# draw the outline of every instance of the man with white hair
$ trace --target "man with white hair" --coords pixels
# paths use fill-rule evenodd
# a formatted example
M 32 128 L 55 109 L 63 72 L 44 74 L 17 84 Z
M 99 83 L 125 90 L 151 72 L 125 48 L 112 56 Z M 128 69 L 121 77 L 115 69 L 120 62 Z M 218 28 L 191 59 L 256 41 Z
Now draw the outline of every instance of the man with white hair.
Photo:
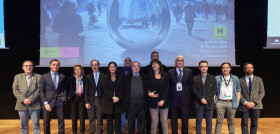
M 171 118 L 172 134 L 178 134 L 178 118 L 180 113 L 181 113 L 182 121 L 182 129 L 181 133 L 184 134 L 188 134 L 188 115 L 190 100 L 190 96 L 192 88 L 193 79 L 193 75 L 192 70 L 188 69 L 189 68 L 184 68 L 184 58 L 182 55 L 178 55 L 175 60 L 175 64 L 176 68 L 169 70 L 168 73 L 170 83 L 169 90 L 169 94 L 171 113 Z

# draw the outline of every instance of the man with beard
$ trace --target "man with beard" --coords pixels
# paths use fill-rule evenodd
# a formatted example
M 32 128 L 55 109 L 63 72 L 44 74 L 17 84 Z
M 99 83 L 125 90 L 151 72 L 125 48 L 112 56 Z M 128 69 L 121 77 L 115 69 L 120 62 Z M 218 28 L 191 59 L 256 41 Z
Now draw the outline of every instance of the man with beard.
M 263 109 L 262 100 L 265 94 L 264 84 L 263 83 L 262 78 L 261 78 L 257 76 L 253 75 L 254 69 L 254 67 L 252 63 L 248 62 L 246 62 L 243 67 L 244 73 L 245 71 L 245 76 L 241 78 L 240 77 L 241 95 L 240 104 L 238 110 L 242 111 L 242 123 L 241 121 L 242 134 L 247 134 L 249 133 L 248 128 L 248 119 L 250 116 L 251 120 L 251 125 L 250 134 L 256 134 L 257 132 L 258 124 L 258 120 L 260 113 L 260 109 Z

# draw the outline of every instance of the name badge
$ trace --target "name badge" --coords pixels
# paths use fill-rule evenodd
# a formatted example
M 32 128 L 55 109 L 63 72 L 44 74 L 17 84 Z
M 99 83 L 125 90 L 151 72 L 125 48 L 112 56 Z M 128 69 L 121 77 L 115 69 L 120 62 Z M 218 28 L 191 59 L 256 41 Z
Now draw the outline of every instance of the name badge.
M 182 83 L 180 82 L 179 81 L 176 85 L 177 91 L 182 91 Z
M 231 97 L 231 93 L 227 90 L 226 89 L 225 98 L 230 98 Z

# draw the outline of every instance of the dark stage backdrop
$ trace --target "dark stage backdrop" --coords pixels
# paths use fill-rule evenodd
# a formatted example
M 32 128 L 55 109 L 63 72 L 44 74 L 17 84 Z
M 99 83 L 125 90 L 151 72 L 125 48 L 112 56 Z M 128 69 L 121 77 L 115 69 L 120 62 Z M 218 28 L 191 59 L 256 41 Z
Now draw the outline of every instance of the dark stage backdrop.
M 235 29 L 236 37 L 236 61 L 237 65 L 242 65 L 244 62 L 249 61 L 253 62 L 255 66 L 255 75 L 262 76 L 266 90 L 266 94 L 263 100 L 264 106 L 264 110 L 261 111 L 261 117 L 280 117 L 280 98 L 279 100 L 280 90 L 279 86 L 280 78 L 279 63 L 280 55 L 279 50 L 264 50 L 261 48 L 265 47 L 266 41 L 267 9 L 267 0 L 237 0 L 235 3 L 235 23 L 236 31 Z M 5 0 L 5 17 L 6 45 L 11 49 L 7 50 L 0 50 L 0 60 L 1 64 L 0 68 L 1 72 L 0 79 L 0 101 L 1 105 L 0 114 L 0 119 L 19 119 L 17 111 L 14 110 L 16 100 L 12 92 L 12 84 L 15 75 L 22 72 L 21 65 L 22 61 L 29 59 L 34 61 L 37 66 L 39 63 L 39 55 L 40 41 L 39 37 L 40 29 L 40 5 L 39 0 Z M 241 67 L 232 67 L 232 73 L 240 77 L 244 75 Z M 220 67 L 209 67 L 209 72 L 214 75 L 220 74 Z M 69 76 L 72 74 L 72 68 L 60 68 L 60 72 Z M 34 72 L 41 74 L 47 73 L 50 68 L 35 68 Z M 69 105 L 65 105 L 65 118 L 70 118 L 69 113 L 70 109 Z M 199 72 L 198 67 L 191 68 L 196 76 Z M 194 118 L 194 111 L 193 108 L 190 112 L 190 116 Z M 86 73 L 90 73 L 91 69 L 89 68 L 85 68 Z M 106 68 L 101 68 L 101 71 L 105 71 Z

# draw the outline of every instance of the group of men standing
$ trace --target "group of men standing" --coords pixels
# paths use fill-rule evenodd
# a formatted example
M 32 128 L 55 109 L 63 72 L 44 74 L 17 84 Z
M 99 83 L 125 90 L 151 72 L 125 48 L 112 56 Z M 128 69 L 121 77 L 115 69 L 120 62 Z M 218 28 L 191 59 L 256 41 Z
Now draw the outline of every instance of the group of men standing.
M 241 126 L 243 134 L 249 133 L 248 128 L 248 118 L 251 117 L 251 128 L 250 133 L 253 134 L 257 132 L 258 120 L 262 107 L 262 100 L 265 94 L 263 82 L 260 77 L 253 75 L 254 68 L 252 63 L 246 62 L 243 67 L 246 76 L 238 79 L 238 77 L 230 73 L 231 69 L 231 64 L 226 62 L 221 64 L 221 69 L 222 73 L 216 77 L 208 73 L 208 61 L 200 61 L 199 66 L 200 74 L 193 77 L 192 70 L 184 67 L 184 57 L 180 55 L 175 58 L 175 68 L 168 71 L 169 85 L 169 95 L 171 118 L 172 134 L 178 134 L 178 119 L 180 115 L 182 119 L 182 127 L 181 134 L 188 134 L 188 114 L 190 106 L 190 99 L 192 94 L 194 99 L 193 102 L 196 113 L 196 133 L 200 134 L 203 115 L 205 114 L 206 122 L 206 130 L 207 134 L 212 134 L 212 123 L 213 111 L 216 107 L 217 113 L 217 120 L 215 132 L 217 134 L 221 133 L 224 116 L 225 112 L 228 120 L 229 134 L 235 134 L 234 121 L 236 110 L 239 109 L 242 113 L 242 121 Z M 50 60 L 50 72 L 43 75 L 33 73 L 34 66 L 32 61 L 27 60 L 22 63 L 22 68 L 25 72 L 15 76 L 13 86 L 13 91 L 17 101 L 15 109 L 18 110 L 21 124 L 21 133 L 28 133 L 28 121 L 30 116 L 33 123 L 33 133 L 40 133 L 40 126 L 39 122 L 41 105 L 43 110 L 44 126 L 44 133 L 50 134 L 50 123 L 52 110 L 56 112 L 58 121 L 59 134 L 65 134 L 63 112 L 63 104 L 66 100 L 66 84 L 65 75 L 58 73 L 60 63 L 57 59 Z M 124 108 L 127 113 L 128 125 L 128 134 L 135 134 L 135 119 L 137 119 L 137 128 L 139 134 L 150 133 L 149 127 L 145 128 L 145 123 L 149 125 L 149 120 L 145 120 L 147 113 L 147 81 L 144 74 L 140 73 L 141 64 L 137 61 L 132 62 L 128 56 L 124 61 L 125 67 L 119 70 L 119 74 L 123 75 L 123 91 L 124 89 L 123 104 Z M 96 132 L 99 134 L 103 134 L 103 122 L 101 108 L 103 91 L 101 82 L 106 76 L 99 71 L 99 60 L 91 60 L 91 66 L 93 72 L 86 76 L 87 83 L 84 88 L 84 103 L 88 114 L 91 134 Z M 159 52 L 152 52 L 151 57 L 151 61 L 155 58 L 159 59 Z M 97 118 L 97 130 L 95 127 L 95 121 Z M 81 133 L 84 133 L 84 127 L 81 127 Z

